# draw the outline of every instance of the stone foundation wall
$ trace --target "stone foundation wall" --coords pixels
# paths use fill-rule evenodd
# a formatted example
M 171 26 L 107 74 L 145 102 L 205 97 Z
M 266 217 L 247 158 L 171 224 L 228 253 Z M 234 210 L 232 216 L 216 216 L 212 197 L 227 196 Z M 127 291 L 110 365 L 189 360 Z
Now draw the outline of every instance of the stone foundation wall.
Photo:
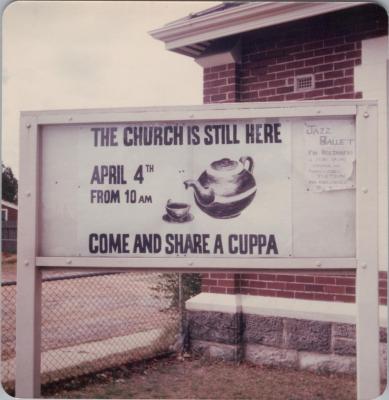
M 327 372 L 337 372 L 351 374 L 356 374 L 356 336 L 355 325 L 351 324 L 266 316 L 238 313 L 229 313 L 209 311 L 187 311 L 187 326 L 191 349 L 193 352 L 228 361 L 246 360 L 255 364 Z M 386 377 L 386 346 L 387 336 L 385 328 L 380 328 L 381 378 Z

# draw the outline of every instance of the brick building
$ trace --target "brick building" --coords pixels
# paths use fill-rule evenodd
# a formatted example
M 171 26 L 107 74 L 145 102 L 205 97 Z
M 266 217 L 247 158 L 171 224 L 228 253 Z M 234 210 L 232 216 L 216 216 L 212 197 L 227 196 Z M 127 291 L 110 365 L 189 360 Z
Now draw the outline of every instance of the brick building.
M 2 222 L 7 221 L 12 221 L 16 222 L 17 221 L 18 209 L 17 205 L 4 200 L 1 201 L 1 206 Z
M 386 10 L 376 4 L 346 3 L 295 3 L 271 2 L 239 3 L 229 2 L 173 22 L 150 33 L 157 39 L 164 41 L 167 49 L 193 58 L 203 69 L 203 103 L 258 102 L 335 99 L 377 99 L 379 106 L 379 221 L 379 293 L 381 305 L 387 304 L 387 166 L 387 121 L 387 46 L 388 23 Z M 296 366 L 311 368 L 308 358 L 302 359 L 301 352 L 315 352 L 323 356 L 322 362 L 333 365 L 329 369 L 353 371 L 352 362 L 355 355 L 355 334 L 353 326 L 355 310 L 355 271 L 291 271 L 259 270 L 248 273 L 219 272 L 202 274 L 202 294 L 186 303 L 191 315 L 189 322 L 193 344 L 204 351 L 225 357 L 245 357 L 254 361 L 266 361 L 264 354 L 277 348 L 279 357 Z M 298 341 L 302 331 L 307 338 L 307 342 Z M 223 326 L 230 333 L 221 333 L 217 326 Z M 381 307 L 384 316 L 386 307 Z M 382 341 L 386 340 L 382 332 Z

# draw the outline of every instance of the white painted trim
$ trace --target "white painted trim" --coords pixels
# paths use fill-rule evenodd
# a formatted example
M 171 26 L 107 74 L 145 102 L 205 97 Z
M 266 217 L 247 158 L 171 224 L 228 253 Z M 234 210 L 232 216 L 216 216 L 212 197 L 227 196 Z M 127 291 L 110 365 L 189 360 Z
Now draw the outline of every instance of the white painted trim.
M 18 210 L 18 205 L 15 204 L 4 200 L 2 200 L 1 203 L 1 205 L 3 205 L 12 209 L 17 210 Z
M 262 28 L 326 13 L 340 10 L 364 4 L 360 2 L 276 2 L 255 2 L 204 15 L 171 23 L 161 28 L 150 31 L 149 34 L 156 39 L 163 41 L 168 50 L 175 50 L 185 46 L 236 34 L 256 29 Z
M 226 103 L 186 106 L 117 108 L 107 109 L 83 109 L 28 111 L 21 112 L 21 117 L 35 117 L 38 124 L 66 124 L 110 122 L 118 123 L 136 121 L 154 121 L 212 119 L 256 118 L 287 117 L 295 117 L 304 116 L 308 117 L 324 115 L 328 116 L 349 115 L 356 115 L 356 107 L 361 104 L 376 104 L 376 101 L 348 100 L 321 100 L 319 101 L 302 101 L 268 102 Z
M 382 36 L 380 37 L 367 39 L 362 41 L 362 60 L 361 65 L 355 67 L 354 72 L 354 81 L 355 91 L 361 91 L 364 98 L 376 99 L 378 106 L 378 178 L 379 196 L 378 200 L 379 226 L 379 270 L 383 271 L 387 271 L 388 267 L 388 168 L 388 120 L 387 116 L 388 98 L 387 100 L 388 92 L 387 61 L 389 56 L 388 51 L 388 36 Z
M 37 224 L 38 214 L 37 205 L 39 193 L 38 173 L 39 169 L 39 152 L 38 127 L 35 116 L 23 116 L 20 122 L 20 152 L 19 209 L 17 238 L 18 244 L 17 274 L 16 319 L 16 381 L 15 385 L 16 397 L 25 398 L 40 398 L 41 331 L 41 270 L 36 268 L 35 261 L 37 242 Z
M 195 58 L 195 62 L 204 68 L 214 67 L 215 66 L 228 64 L 235 63 L 241 63 L 241 44 L 240 40 L 236 40 L 233 44 L 230 43 L 230 47 L 222 50 L 220 49 L 210 47 L 210 49 L 205 51 L 204 55 L 200 55 L 199 57 Z
M 276 269 L 355 269 L 357 266 L 357 260 L 353 258 L 285 258 L 280 257 L 276 258 L 266 257 L 261 258 L 249 257 L 185 257 L 133 257 L 129 258 L 121 257 L 100 257 L 36 257 L 35 264 L 38 267 L 61 268 L 106 268 L 135 270 L 148 269 L 158 270 L 160 269 L 172 271 L 182 269 L 196 271 L 207 270 L 229 270 Z
M 208 311 L 232 313 L 241 312 L 248 314 L 310 320 L 354 324 L 356 323 L 356 318 L 357 308 L 355 303 L 348 303 L 308 300 L 244 295 L 237 294 L 232 295 L 209 293 L 201 293 L 186 301 L 186 309 L 193 311 Z M 387 324 L 387 306 L 382 305 L 379 310 L 380 318 L 380 326 L 385 327 Z
M 71 117 L 81 115 L 89 116 L 89 121 L 92 122 L 95 117 L 102 114 L 104 119 L 108 122 L 110 117 L 116 118 L 122 114 L 127 114 L 135 118 L 139 118 L 142 114 L 148 114 L 148 117 L 154 113 L 174 113 L 175 110 L 180 113 L 207 110 L 213 111 L 222 110 L 230 110 L 234 109 L 239 110 L 256 109 L 258 113 L 261 109 L 266 109 L 266 113 L 270 109 L 281 109 L 285 112 L 289 108 L 303 109 L 309 117 L 310 110 L 313 109 L 317 112 L 324 112 L 324 108 L 328 108 L 331 112 L 338 109 L 346 115 L 356 115 L 356 106 L 362 104 L 376 104 L 376 100 L 330 100 L 316 100 L 269 102 L 220 103 L 198 105 L 172 106 L 131 107 L 111 108 L 95 108 L 73 109 L 32 110 L 22 111 L 21 116 L 32 116 L 36 117 L 43 116 L 56 116 L 61 119 L 56 123 L 75 123 Z M 332 115 L 339 115 L 339 113 L 331 114 Z M 67 118 L 65 122 L 64 118 Z
M 199 294 L 186 301 L 186 309 L 193 311 L 211 311 L 215 312 L 236 313 L 242 311 L 242 295 L 235 295 L 219 294 L 203 292 Z
M 358 265 L 356 277 L 357 327 L 357 400 L 373 399 L 380 394 L 379 352 L 379 326 L 378 311 L 379 307 L 378 284 L 378 128 L 377 107 L 359 106 L 356 119 L 356 246 Z
M 220 65 L 222 65 L 234 63 L 240 63 L 240 57 L 236 56 L 238 55 L 231 50 L 229 51 L 225 51 L 217 54 L 213 54 L 205 56 L 202 56 L 195 58 L 195 62 L 204 68 L 208 68 Z

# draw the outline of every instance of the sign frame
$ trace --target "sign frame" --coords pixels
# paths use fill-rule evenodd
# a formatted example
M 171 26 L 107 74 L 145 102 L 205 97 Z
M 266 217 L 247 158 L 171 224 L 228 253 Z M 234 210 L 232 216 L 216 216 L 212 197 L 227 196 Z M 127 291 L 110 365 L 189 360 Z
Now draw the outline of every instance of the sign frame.
M 316 270 L 321 269 L 356 269 L 357 335 L 357 391 L 359 400 L 373 398 L 379 395 L 379 330 L 378 307 L 378 141 L 377 102 L 362 100 L 325 100 L 321 101 L 217 104 L 196 106 L 113 109 L 96 109 L 22 112 L 20 123 L 20 164 L 17 277 L 18 284 L 16 326 L 16 397 L 40 397 L 41 309 L 41 270 L 129 270 L 199 271 L 204 270 L 300 269 Z M 40 132 L 43 125 L 57 125 L 154 121 L 226 120 L 250 118 L 332 117 L 343 116 L 355 118 L 356 146 L 356 256 L 348 258 L 321 257 L 303 258 L 202 258 L 198 257 L 132 258 L 97 257 L 42 257 L 37 254 L 38 245 L 39 197 L 39 179 L 41 166 L 40 153 Z

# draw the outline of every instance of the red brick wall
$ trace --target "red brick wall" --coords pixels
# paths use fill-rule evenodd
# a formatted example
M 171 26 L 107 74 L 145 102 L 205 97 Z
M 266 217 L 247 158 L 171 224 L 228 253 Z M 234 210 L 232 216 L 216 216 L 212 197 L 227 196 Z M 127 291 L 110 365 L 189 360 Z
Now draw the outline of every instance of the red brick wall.
M 243 34 L 241 38 L 242 48 L 242 64 L 229 64 L 204 69 L 204 103 L 262 101 L 274 101 L 320 99 L 339 99 L 362 98 L 363 94 L 354 89 L 354 67 L 361 64 L 361 44 L 362 40 L 387 34 L 387 15 L 384 9 L 375 5 L 365 5 L 356 8 L 250 32 Z M 349 302 L 355 302 L 355 271 L 347 271 L 331 272 L 319 271 L 312 272 L 278 271 L 271 270 L 248 273 L 228 273 L 220 272 L 203 274 L 202 290 L 207 292 L 233 294 L 232 293 L 306 299 Z M 313 73 L 315 84 L 314 89 L 308 92 L 294 92 L 294 76 Z M 379 287 L 381 305 L 387 303 L 386 284 L 386 272 L 380 272 Z
M 244 273 L 224 272 L 211 272 L 202 274 L 202 292 L 208 292 L 226 294 L 236 294 L 257 295 L 300 299 L 334 301 L 347 302 L 355 302 L 355 272 L 343 271 L 338 271 L 334 272 L 328 271 L 288 271 L 262 270 Z M 379 292 L 380 304 L 387 304 L 387 273 L 382 271 L 379 274 Z
M 369 5 L 294 22 L 247 33 L 242 35 L 242 63 L 217 66 L 204 69 L 204 103 L 247 101 L 274 101 L 316 99 L 362 98 L 362 93 L 354 90 L 354 67 L 361 63 L 361 40 L 387 34 L 387 15 L 383 8 L 373 5 Z M 307 92 L 294 92 L 294 76 L 313 73 L 315 82 L 314 90 Z
M 239 101 L 238 95 L 239 91 L 238 86 L 238 69 L 237 64 L 228 64 L 204 69 L 204 103 L 229 102 L 235 102 Z

